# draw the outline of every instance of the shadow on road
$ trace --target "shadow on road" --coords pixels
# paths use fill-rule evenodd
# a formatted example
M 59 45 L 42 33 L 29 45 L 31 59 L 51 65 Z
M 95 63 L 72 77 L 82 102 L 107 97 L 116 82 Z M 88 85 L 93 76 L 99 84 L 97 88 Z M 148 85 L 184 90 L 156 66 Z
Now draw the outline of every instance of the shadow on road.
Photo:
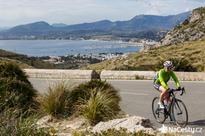
M 205 119 L 201 120 L 199 120 L 187 123 L 189 124 L 187 125 L 200 126 L 205 126 Z

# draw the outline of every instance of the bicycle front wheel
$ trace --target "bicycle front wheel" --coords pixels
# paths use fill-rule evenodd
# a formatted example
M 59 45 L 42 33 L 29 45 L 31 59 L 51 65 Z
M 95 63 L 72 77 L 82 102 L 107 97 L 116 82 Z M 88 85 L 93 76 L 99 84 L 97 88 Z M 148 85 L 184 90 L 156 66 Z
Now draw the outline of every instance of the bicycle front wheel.
M 161 123 L 165 123 L 164 122 L 166 119 L 166 117 L 164 109 L 160 109 L 158 104 L 159 100 L 159 97 L 155 97 L 152 102 L 152 110 L 154 118 L 158 121 L 157 122 Z
M 172 108 L 172 112 L 174 120 L 178 126 L 183 127 L 185 127 L 188 123 L 188 114 L 187 109 L 184 103 L 182 103 L 184 102 L 178 99 L 175 99 L 177 100 L 173 103 Z

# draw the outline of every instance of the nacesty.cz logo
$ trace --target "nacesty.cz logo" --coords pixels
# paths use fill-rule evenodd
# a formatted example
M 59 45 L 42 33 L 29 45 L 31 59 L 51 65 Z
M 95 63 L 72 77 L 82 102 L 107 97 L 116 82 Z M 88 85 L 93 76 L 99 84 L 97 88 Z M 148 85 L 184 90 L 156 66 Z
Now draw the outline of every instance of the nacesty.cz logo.
M 171 127 L 163 125 L 162 126 L 162 127 L 158 129 L 161 133 L 193 133 L 191 134 L 198 133 L 202 133 L 203 132 L 203 128 L 197 127 L 193 128 L 195 127 L 187 127 L 183 128 L 179 127 Z

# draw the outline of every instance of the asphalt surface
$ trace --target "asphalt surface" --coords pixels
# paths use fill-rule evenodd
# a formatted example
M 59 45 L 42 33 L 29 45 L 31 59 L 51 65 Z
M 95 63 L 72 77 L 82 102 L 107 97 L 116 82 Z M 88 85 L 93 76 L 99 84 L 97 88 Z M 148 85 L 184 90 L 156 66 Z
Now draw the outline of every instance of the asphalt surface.
M 154 89 L 152 83 L 152 81 L 140 80 L 109 80 L 110 83 L 119 90 L 120 94 L 122 98 L 121 104 L 121 108 L 127 113 L 131 115 L 135 115 L 145 117 L 150 119 L 153 124 L 155 128 L 161 128 L 162 126 L 163 125 L 157 123 L 152 115 L 151 104 L 154 97 L 159 95 L 159 92 Z M 187 108 L 189 116 L 189 125 L 187 126 L 189 130 L 196 130 L 199 132 L 194 134 L 196 136 L 204 136 L 205 134 L 205 82 L 201 81 L 197 81 L 191 82 L 192 81 L 188 81 L 186 82 L 182 82 L 182 86 L 186 87 L 186 92 L 183 96 L 177 95 L 177 98 L 182 99 L 185 104 Z M 42 93 L 46 92 L 49 85 L 53 85 L 61 80 L 43 79 L 29 79 L 35 88 L 41 93 Z M 82 80 L 67 80 L 65 82 L 72 86 L 75 84 L 79 84 L 81 82 L 85 82 Z M 165 125 L 171 127 L 176 127 L 172 125 L 170 125 L 169 121 L 165 121 Z M 171 82 L 169 86 L 174 87 L 173 82 Z

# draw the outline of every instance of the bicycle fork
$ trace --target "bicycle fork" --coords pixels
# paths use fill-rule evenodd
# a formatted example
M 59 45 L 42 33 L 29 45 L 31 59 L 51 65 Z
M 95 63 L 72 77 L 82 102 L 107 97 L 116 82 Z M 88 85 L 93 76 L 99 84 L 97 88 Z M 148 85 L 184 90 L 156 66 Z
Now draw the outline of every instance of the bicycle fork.
M 175 120 L 173 116 L 172 109 L 174 105 L 174 100 L 173 98 L 170 104 L 168 104 L 168 105 L 165 112 L 167 116 L 165 117 L 168 118 L 169 117 L 171 122 L 175 121 Z

